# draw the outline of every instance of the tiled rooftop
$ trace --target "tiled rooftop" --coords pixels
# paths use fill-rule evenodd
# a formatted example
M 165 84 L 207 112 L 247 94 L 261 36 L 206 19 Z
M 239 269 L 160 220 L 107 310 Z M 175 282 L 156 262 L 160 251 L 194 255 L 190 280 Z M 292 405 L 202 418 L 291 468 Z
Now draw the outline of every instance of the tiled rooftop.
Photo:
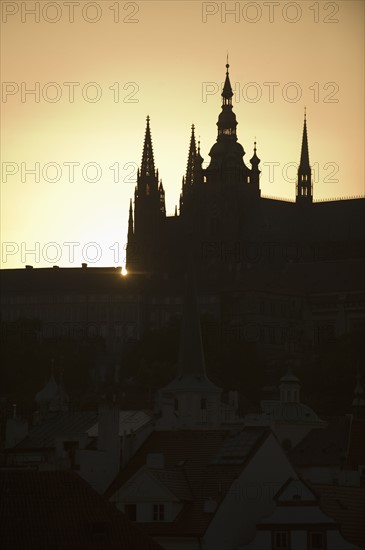
M 74 473 L 57 471 L 47 472 L 40 472 L 33 470 L 0 470 L 0 529 L 2 550 L 19 550 L 23 549 L 36 550 L 120 550 L 121 548 L 131 550 L 161 550 L 160 546 L 140 530 Z

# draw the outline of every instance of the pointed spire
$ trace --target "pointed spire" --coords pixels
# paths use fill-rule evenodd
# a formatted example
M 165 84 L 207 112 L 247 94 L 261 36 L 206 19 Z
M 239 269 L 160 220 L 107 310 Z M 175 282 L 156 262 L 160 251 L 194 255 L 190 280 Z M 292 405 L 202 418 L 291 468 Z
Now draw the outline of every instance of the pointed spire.
M 133 216 L 132 203 L 132 199 L 130 199 L 129 217 L 128 224 L 128 239 L 132 236 L 134 232 L 133 223 Z
M 228 54 L 227 55 L 226 72 L 226 76 L 224 85 L 222 93 L 223 100 L 223 104 L 232 103 L 231 98 L 233 97 L 233 93 L 230 81 L 229 75 L 229 71 Z
M 218 125 L 218 138 L 217 140 L 229 138 L 231 140 L 237 141 L 236 131 L 237 123 L 236 117 L 233 111 L 233 107 L 232 102 L 233 93 L 230 81 L 229 74 L 229 65 L 227 62 L 226 67 L 226 75 L 225 82 L 223 87 L 222 96 L 222 110 L 218 118 L 217 127 Z
M 153 151 L 151 135 L 150 124 L 150 118 L 148 115 L 146 121 L 147 121 L 146 128 L 144 144 L 142 157 L 141 172 L 141 176 L 155 176 L 155 171 Z
M 305 107 L 304 116 L 304 124 L 303 128 L 302 145 L 301 151 L 300 166 L 303 169 L 307 169 L 310 167 L 309 160 L 308 137 L 307 134 L 307 124 L 306 113 L 306 109 Z
M 195 127 L 192 123 L 191 131 L 191 135 L 189 149 L 187 166 L 185 182 L 189 186 L 193 185 L 194 181 L 195 160 L 197 151 L 196 148 L 195 131 Z
M 312 203 L 313 199 L 312 178 L 311 169 L 309 161 L 308 134 L 307 136 L 307 124 L 306 109 L 305 107 L 304 116 L 304 122 L 302 140 L 300 163 L 298 169 L 298 178 L 297 185 L 296 198 L 297 202 L 301 202 L 303 204 L 308 204 Z

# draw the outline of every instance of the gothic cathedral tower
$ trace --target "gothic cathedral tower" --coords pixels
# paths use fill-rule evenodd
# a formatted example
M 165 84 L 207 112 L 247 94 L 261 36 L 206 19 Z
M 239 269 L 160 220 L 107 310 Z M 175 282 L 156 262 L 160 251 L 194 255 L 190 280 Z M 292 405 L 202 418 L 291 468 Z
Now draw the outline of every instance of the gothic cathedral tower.
M 159 181 L 158 173 L 155 169 L 149 115 L 147 120 L 141 166 L 137 173 L 137 184 L 135 189 L 134 216 L 133 220 L 132 201 L 130 205 L 128 231 L 127 258 L 126 266 L 127 271 L 138 272 L 150 271 L 158 268 L 161 251 L 161 240 L 163 236 L 163 223 L 166 216 L 165 201 L 165 194 L 161 180 Z

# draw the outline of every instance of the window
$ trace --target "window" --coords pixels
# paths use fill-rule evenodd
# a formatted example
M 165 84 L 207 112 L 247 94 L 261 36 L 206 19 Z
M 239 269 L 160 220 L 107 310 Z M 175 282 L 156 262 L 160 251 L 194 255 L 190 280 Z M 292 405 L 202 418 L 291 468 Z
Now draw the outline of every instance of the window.
M 309 550 L 323 550 L 325 549 L 324 542 L 324 534 L 320 532 L 315 532 L 317 533 L 309 533 Z
M 125 507 L 125 513 L 131 521 L 136 521 L 136 504 L 126 504 Z
M 165 505 L 163 504 L 154 504 L 153 507 L 153 521 L 164 521 L 165 517 Z
M 274 533 L 274 541 L 273 548 L 275 550 L 289 550 L 290 548 L 290 533 L 286 531 L 279 531 Z

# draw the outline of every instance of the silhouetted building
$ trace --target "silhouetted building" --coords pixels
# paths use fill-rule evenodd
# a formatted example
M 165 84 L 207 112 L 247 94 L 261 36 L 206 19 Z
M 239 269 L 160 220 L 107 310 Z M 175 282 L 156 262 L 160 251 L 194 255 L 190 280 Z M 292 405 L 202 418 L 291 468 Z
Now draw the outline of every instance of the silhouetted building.
M 183 178 L 179 209 L 174 216 L 166 216 L 165 193 L 154 159 L 150 123 L 148 116 L 141 166 L 138 171 L 134 202 L 130 201 L 127 252 L 127 277 L 121 277 L 120 268 L 94 268 L 83 264 L 82 268 L 61 268 L 0 270 L 2 320 L 9 322 L 23 318 L 41 320 L 41 336 L 70 335 L 77 338 L 93 335 L 102 336 L 109 352 L 117 354 L 127 341 L 139 339 L 147 330 L 159 328 L 174 316 L 181 316 L 183 284 L 187 256 L 192 255 L 194 262 L 200 311 L 220 323 L 222 335 L 253 343 L 264 357 L 291 355 L 298 356 L 341 335 L 363 331 L 365 327 L 364 277 L 365 221 L 363 198 L 316 201 L 309 155 L 307 119 L 305 115 L 295 200 L 282 200 L 263 197 L 260 190 L 260 163 L 256 143 L 249 164 L 244 162 L 245 152 L 237 140 L 237 122 L 232 103 L 233 95 L 227 66 L 226 76 L 222 94 L 222 109 L 217 122 L 218 136 L 209 153 L 210 161 L 205 169 L 193 126 L 189 145 L 187 169 Z
M 178 273 L 184 270 L 187 249 L 193 250 L 195 260 L 206 278 L 229 277 L 229 273 L 238 269 L 242 278 L 249 264 L 259 264 L 260 268 L 301 260 L 329 260 L 363 257 L 364 231 L 364 199 L 315 202 L 313 198 L 313 179 L 309 156 L 307 121 L 305 114 L 300 159 L 297 176 L 295 201 L 275 200 L 261 196 L 259 160 L 255 141 L 249 168 L 244 161 L 245 150 L 237 140 L 237 122 L 232 103 L 233 93 L 226 64 L 226 76 L 222 94 L 222 110 L 217 121 L 218 133 L 216 143 L 211 147 L 209 165 L 203 169 L 203 159 L 200 153 L 200 143 L 196 144 L 194 124 L 191 133 L 186 174 L 182 181 L 179 214 L 166 216 L 165 193 L 154 160 L 149 116 L 147 122 L 141 167 L 138 171 L 134 200 L 134 217 L 131 201 L 129 215 L 127 257 L 127 270 L 131 273 Z

